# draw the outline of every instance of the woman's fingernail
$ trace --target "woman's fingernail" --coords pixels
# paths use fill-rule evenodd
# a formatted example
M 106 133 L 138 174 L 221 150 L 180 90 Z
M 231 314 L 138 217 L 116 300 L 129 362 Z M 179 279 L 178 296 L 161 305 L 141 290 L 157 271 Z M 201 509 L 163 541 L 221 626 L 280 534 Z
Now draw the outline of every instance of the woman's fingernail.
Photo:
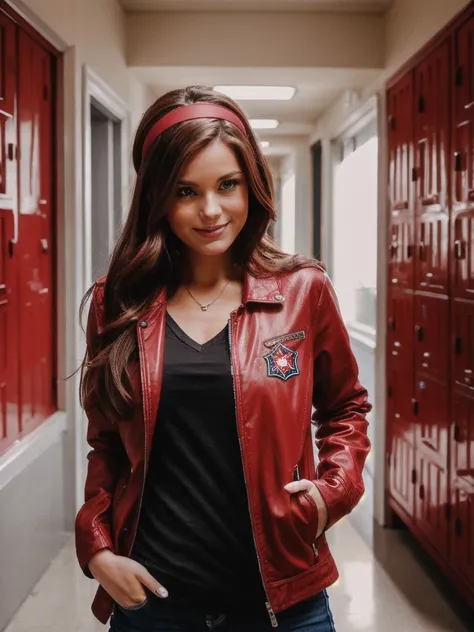
M 163 587 L 159 587 L 161 588 L 158 588 L 157 592 L 159 596 L 164 598 L 167 597 L 168 597 L 168 593 L 166 589 Z

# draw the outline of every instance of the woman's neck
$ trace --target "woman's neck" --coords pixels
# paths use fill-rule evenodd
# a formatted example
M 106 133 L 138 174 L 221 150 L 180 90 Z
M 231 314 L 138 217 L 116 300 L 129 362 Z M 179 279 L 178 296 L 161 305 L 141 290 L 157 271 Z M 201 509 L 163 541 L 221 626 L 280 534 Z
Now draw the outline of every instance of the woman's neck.
M 186 286 L 203 289 L 214 287 L 230 280 L 235 280 L 240 278 L 239 270 L 232 262 L 230 256 L 216 257 L 200 257 L 196 255 L 190 255 L 188 259 L 184 276 L 184 282 Z

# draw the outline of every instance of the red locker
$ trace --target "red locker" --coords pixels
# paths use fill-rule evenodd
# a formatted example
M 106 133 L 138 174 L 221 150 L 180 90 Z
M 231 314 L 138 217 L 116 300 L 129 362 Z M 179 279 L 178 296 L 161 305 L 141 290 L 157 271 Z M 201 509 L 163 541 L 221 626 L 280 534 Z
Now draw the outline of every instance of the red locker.
M 449 365 L 449 301 L 447 296 L 433 296 L 417 295 L 415 299 L 416 311 L 414 333 L 416 354 L 415 363 L 417 375 L 426 375 L 447 382 L 449 375 L 448 369 Z
M 457 571 L 463 575 L 474 588 L 474 543 L 473 539 L 474 529 L 474 391 L 457 387 L 453 394 L 453 419 L 451 439 L 451 461 L 452 465 L 451 478 L 450 555 L 453 564 Z
M 413 376 L 412 365 L 408 364 L 404 368 L 400 367 L 396 370 L 390 370 L 387 374 L 387 452 L 388 486 L 391 495 L 410 518 L 415 516 L 414 482 L 413 478 L 415 470 L 415 439 L 412 404 L 414 395 L 413 388 Z
M 415 261 L 416 287 L 421 290 L 440 293 L 448 293 L 448 268 L 449 217 L 447 193 L 450 120 L 449 116 L 449 92 L 447 88 L 450 79 L 449 58 L 449 42 L 446 42 L 428 56 L 415 70 L 415 153 L 413 177 L 415 185 L 416 237 Z
M 13 22 L 0 13 L 0 48 L 2 59 L 0 66 L 0 452 L 18 436 L 19 418 L 18 349 L 18 325 L 17 312 L 16 269 L 13 253 L 14 243 L 17 237 L 18 221 L 17 188 L 17 163 L 16 108 L 16 28 Z
M 53 348 L 52 325 L 53 312 L 52 261 L 52 171 L 53 163 L 52 130 L 52 100 L 51 59 L 49 53 L 44 50 L 25 33 L 19 32 L 19 139 L 21 148 L 20 165 L 20 218 L 19 225 L 20 237 L 18 249 L 19 265 L 19 291 L 21 339 L 20 343 L 22 430 L 50 415 L 54 411 L 53 392 Z
M 413 287 L 414 262 L 414 231 L 412 217 L 413 188 L 411 180 L 411 174 L 413 166 L 413 119 L 411 115 L 413 107 L 413 76 L 409 75 L 390 90 L 388 94 L 388 135 L 389 157 L 389 202 L 390 216 L 389 255 L 389 284 L 399 287 L 408 288 Z
M 413 293 L 392 288 L 389 293 L 387 315 L 387 351 L 391 368 L 395 369 L 405 370 L 409 367 L 413 367 L 414 356 L 413 341 L 414 322 L 415 312 L 414 313 L 415 298 Z
M 451 251 L 453 260 L 453 277 L 454 295 L 458 297 L 474 299 L 474 18 L 472 18 L 460 28 L 455 39 L 455 87 L 453 91 L 453 150 L 452 161 L 453 184 L 452 188 L 453 206 Z
M 448 401 L 448 386 L 430 378 L 418 378 L 415 383 L 415 395 L 414 410 L 416 417 L 416 450 L 417 472 L 416 526 L 441 555 L 445 556 L 447 552 L 447 535 L 446 506 L 448 499 L 448 434 L 449 430 Z
M 458 16 L 448 28 L 412 60 L 389 84 L 387 96 L 389 112 L 399 111 L 397 97 L 412 86 L 412 107 L 403 111 L 406 122 L 389 119 L 389 188 L 391 201 L 401 199 L 400 212 L 390 203 L 388 237 L 392 245 L 388 268 L 387 376 L 389 388 L 387 403 L 387 441 L 388 485 L 391 505 L 433 556 L 470 604 L 474 607 L 474 4 L 470 2 L 464 13 Z M 412 198 L 405 170 L 400 180 L 397 159 L 397 130 L 409 128 L 413 120 L 413 139 L 403 137 L 404 147 L 413 145 Z M 410 275 L 399 246 L 409 241 L 414 234 L 412 253 L 415 274 Z M 413 296 L 413 325 L 411 338 L 407 324 L 397 331 L 397 320 L 409 323 L 409 296 Z M 394 294 L 394 285 L 403 286 L 403 292 Z
M 453 378 L 456 383 L 474 390 L 474 302 L 455 300 L 453 306 L 453 322 L 452 345 L 454 351 L 453 374 Z

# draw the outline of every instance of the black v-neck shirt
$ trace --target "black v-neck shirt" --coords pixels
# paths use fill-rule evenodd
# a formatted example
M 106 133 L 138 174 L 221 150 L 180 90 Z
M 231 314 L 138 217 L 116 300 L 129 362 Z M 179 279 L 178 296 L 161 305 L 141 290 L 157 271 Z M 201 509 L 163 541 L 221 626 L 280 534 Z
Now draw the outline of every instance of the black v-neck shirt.
M 154 577 L 168 589 L 171 603 L 207 608 L 262 608 L 265 601 L 250 522 L 248 503 L 236 422 L 234 390 L 231 369 L 228 325 L 221 333 L 202 346 L 191 339 L 168 314 L 166 330 L 161 397 L 139 524 L 132 557 L 145 566 Z

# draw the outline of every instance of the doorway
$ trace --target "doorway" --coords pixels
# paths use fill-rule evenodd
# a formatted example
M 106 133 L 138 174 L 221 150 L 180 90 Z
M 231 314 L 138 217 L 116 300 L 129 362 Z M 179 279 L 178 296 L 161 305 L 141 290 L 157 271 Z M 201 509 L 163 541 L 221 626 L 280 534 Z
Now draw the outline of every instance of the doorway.
M 97 279 L 106 273 L 110 254 L 114 248 L 122 223 L 122 207 L 121 192 L 122 188 L 121 157 L 121 146 L 122 122 L 101 106 L 96 99 L 92 98 L 90 106 L 90 127 L 91 137 L 90 141 L 91 181 L 91 209 L 92 213 L 91 224 L 92 228 L 91 235 L 91 270 L 93 280 Z

